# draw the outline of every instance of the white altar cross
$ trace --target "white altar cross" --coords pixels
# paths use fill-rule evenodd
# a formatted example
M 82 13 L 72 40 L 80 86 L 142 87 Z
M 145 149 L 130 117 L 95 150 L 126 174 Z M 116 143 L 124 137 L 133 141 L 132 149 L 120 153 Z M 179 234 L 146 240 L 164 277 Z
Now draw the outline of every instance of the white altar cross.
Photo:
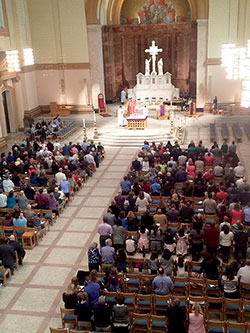
M 152 57 L 152 71 L 151 75 L 157 75 L 156 68 L 156 57 L 158 54 L 158 53 L 163 51 L 164 50 L 157 48 L 159 47 L 155 45 L 155 41 L 152 41 L 152 44 L 149 49 L 146 49 L 145 52 L 150 54 Z

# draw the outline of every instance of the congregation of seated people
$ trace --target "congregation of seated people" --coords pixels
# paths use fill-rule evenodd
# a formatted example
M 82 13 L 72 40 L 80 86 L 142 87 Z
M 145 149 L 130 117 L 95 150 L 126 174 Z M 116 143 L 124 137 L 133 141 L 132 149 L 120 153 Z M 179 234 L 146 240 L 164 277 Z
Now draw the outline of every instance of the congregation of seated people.
M 0 163 L 0 257 L 2 266 L 5 270 L 9 269 L 13 275 L 18 264 L 22 264 L 25 254 L 22 236 L 26 230 L 35 232 L 36 237 L 45 235 L 48 223 L 52 223 L 73 197 L 75 192 L 80 189 L 87 177 L 92 175 L 104 157 L 104 149 L 101 143 L 95 145 L 93 141 L 74 144 L 70 143 L 62 145 L 57 141 L 53 142 L 43 140 L 39 141 L 26 139 L 19 143 L 14 143 L 11 150 L 8 154 L 1 152 Z M 0 275 L 1 279 L 5 274 Z
M 177 142 L 157 145 L 145 142 L 120 185 L 120 190 L 112 201 L 98 228 L 99 244 L 92 243 L 88 250 L 89 275 L 79 293 L 73 291 L 72 284 L 64 295 L 65 307 L 71 308 L 78 317 L 80 326 L 88 330 L 121 332 L 136 329 L 136 312 L 150 315 L 161 314 L 165 316 L 168 332 L 190 332 L 203 333 L 209 330 L 209 313 L 213 306 L 212 301 L 217 298 L 222 304 L 219 310 L 220 319 L 225 320 L 224 325 L 228 325 L 226 311 L 228 303 L 237 301 L 239 322 L 243 321 L 242 313 L 244 306 L 244 299 L 250 297 L 250 251 L 248 251 L 248 241 L 250 222 L 250 188 L 245 178 L 245 170 L 239 159 L 235 142 L 229 145 L 225 141 L 220 148 L 215 141 L 211 148 L 205 148 L 200 140 L 197 146 L 191 141 L 187 149 L 181 149 Z M 100 319 L 96 313 L 96 308 L 105 307 L 108 315 Z M 168 298 L 163 309 L 158 310 L 158 296 Z M 67 297 L 74 294 L 74 304 L 67 304 Z M 132 306 L 128 301 L 131 293 L 135 293 Z M 79 312 L 79 307 L 88 308 L 91 312 L 83 312 Z M 117 318 L 117 307 L 121 310 Z M 152 330 L 153 318 L 150 325 Z M 143 299 L 146 294 L 149 298 Z

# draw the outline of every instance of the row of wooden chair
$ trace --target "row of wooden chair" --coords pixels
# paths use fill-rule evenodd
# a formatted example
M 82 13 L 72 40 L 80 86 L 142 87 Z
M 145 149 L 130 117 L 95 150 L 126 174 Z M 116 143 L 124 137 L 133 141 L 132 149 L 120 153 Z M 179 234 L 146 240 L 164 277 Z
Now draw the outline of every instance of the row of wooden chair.
M 190 276 L 184 277 L 170 276 L 174 286 L 172 293 L 173 295 L 200 296 L 205 297 L 209 296 L 213 296 L 220 297 L 222 294 L 218 280 L 212 280 L 205 278 L 197 278 Z M 155 277 L 155 275 L 146 274 L 142 273 L 128 273 L 124 274 L 119 274 L 119 277 L 124 281 L 123 288 L 126 292 L 138 292 L 141 286 L 146 279 L 152 282 Z M 240 282 L 239 289 L 241 297 L 245 299 L 250 299 L 250 284 L 246 283 Z M 105 279 L 105 273 L 98 272 L 97 276 L 103 283 Z
M 151 316 L 139 314 L 135 314 L 131 315 L 131 320 L 132 324 L 130 332 L 142 331 L 143 330 L 149 332 L 167 332 L 167 328 L 165 323 L 166 319 L 162 316 L 157 316 L 151 315 Z M 250 323 L 238 323 L 227 321 L 214 321 L 210 320 L 205 322 L 205 328 L 207 333 L 250 333 Z M 65 328 L 59 329 L 50 328 L 50 333 L 90 333 L 90 331 L 82 330 L 78 330 Z M 144 325 L 145 324 L 151 324 L 152 327 Z M 159 323 L 164 327 L 158 327 Z M 157 325 L 157 327 L 153 326 Z
M 226 312 L 222 309 L 220 311 L 210 311 L 208 306 L 196 298 L 191 300 L 186 301 L 182 297 L 178 299 L 181 301 L 181 306 L 185 306 L 185 302 L 187 304 L 186 311 L 187 319 L 192 306 L 192 303 L 199 302 L 203 308 L 205 320 L 205 324 L 206 332 L 216 333 L 214 332 L 235 333 L 249 333 L 250 325 L 249 323 L 241 322 L 240 323 L 228 321 L 226 315 L 222 321 L 216 321 L 209 319 L 209 314 L 214 313 L 218 314 Z M 165 315 L 155 315 L 152 309 L 143 309 L 143 312 L 147 311 L 150 313 L 137 313 L 136 311 L 140 310 L 139 307 L 134 307 L 130 313 L 130 332 L 136 333 L 134 332 L 146 330 L 148 332 L 167 332 L 167 326 L 168 322 Z M 66 332 L 68 333 L 79 332 L 78 327 L 78 319 L 76 315 L 74 315 L 74 309 L 65 309 L 61 308 L 61 317 L 63 329 L 50 329 L 50 333 Z M 154 295 L 155 299 L 155 302 L 160 304 L 159 311 L 162 314 L 166 311 L 171 302 L 166 296 L 160 296 Z M 242 318 L 250 315 L 250 310 L 246 313 L 242 312 Z M 65 328 L 66 325 L 71 325 L 76 329 L 73 330 Z M 228 305 L 229 306 L 235 306 L 236 303 L 233 303 L 230 299 Z M 147 299 L 142 298 L 140 302 L 146 303 Z M 228 312 L 226 314 L 234 314 L 236 313 L 226 311 Z M 226 298 L 224 302 L 229 301 Z M 134 298 L 130 298 L 131 302 Z M 84 333 L 88 331 L 80 331 Z M 108 300 L 108 295 L 105 299 Z M 219 303 L 211 303 L 214 304 L 221 304 Z M 144 294 L 139 296 L 145 296 Z M 211 302 L 210 298 L 208 301 Z
M 239 322 L 244 322 L 246 318 L 250 317 L 250 300 L 242 299 L 232 299 L 221 297 L 213 297 L 205 296 L 207 297 L 193 296 L 169 295 L 163 296 L 154 294 L 146 295 L 134 293 L 127 293 L 109 292 L 103 291 L 103 295 L 106 296 L 106 302 L 112 305 L 116 303 L 116 296 L 121 295 L 125 298 L 125 303 L 132 312 L 157 314 L 165 312 L 172 303 L 175 298 L 179 298 L 180 305 L 186 309 L 187 314 L 190 312 L 194 303 L 199 303 L 204 313 L 205 318 L 209 320 L 211 315 L 216 315 L 220 317 L 220 320 L 226 320 L 228 315 L 232 315 L 236 316 Z
M 50 328 L 50 333 L 90 333 L 90 331 L 74 329 L 62 328 Z

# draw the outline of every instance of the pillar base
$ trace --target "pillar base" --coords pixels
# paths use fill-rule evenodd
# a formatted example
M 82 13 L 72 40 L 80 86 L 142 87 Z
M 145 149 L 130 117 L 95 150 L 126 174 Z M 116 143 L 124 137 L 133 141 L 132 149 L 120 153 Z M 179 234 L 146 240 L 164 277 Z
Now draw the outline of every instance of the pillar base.
M 6 149 L 7 147 L 7 143 L 6 138 L 2 137 L 1 139 L 0 137 L 0 151 Z

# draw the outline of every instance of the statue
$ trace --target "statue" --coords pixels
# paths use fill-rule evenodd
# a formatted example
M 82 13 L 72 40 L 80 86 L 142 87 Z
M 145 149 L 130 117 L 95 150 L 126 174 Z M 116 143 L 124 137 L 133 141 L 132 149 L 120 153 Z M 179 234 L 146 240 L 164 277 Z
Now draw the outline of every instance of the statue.
M 158 75 L 163 75 L 163 61 L 161 57 L 160 60 L 158 62 Z
M 157 75 L 156 70 L 156 57 L 158 54 L 158 53 L 163 51 L 164 50 L 157 48 L 159 47 L 155 45 L 155 41 L 152 41 L 152 44 L 149 49 L 146 49 L 145 52 L 150 54 L 152 57 L 152 71 L 151 75 Z
M 145 75 L 150 75 L 150 66 L 151 58 L 150 60 L 146 59 L 145 62 Z

